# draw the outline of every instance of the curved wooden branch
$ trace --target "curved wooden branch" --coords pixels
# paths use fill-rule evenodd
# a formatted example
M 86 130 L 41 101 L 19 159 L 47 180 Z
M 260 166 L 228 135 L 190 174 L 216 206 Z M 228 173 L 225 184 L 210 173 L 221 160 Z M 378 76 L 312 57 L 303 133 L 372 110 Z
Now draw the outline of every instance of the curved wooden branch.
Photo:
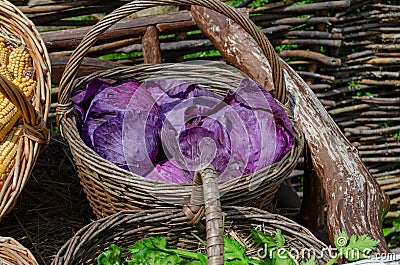
M 388 198 L 363 163 L 357 150 L 346 138 L 309 87 L 295 72 L 292 68 L 282 61 L 285 71 L 285 76 L 290 99 L 293 104 L 294 117 L 298 120 L 306 139 L 315 172 L 323 188 L 327 205 L 327 224 L 331 241 L 343 229 L 349 234 L 355 234 L 359 235 L 366 234 L 379 241 L 379 252 L 389 252 L 381 230 L 382 220 L 388 209 Z M 266 59 L 251 37 L 237 25 L 216 13 L 201 7 L 193 6 L 191 10 L 193 17 L 199 26 L 225 58 L 229 59 L 237 67 L 268 89 L 271 79 L 271 69 Z M 219 27 L 225 29 L 216 33 L 212 30 Z

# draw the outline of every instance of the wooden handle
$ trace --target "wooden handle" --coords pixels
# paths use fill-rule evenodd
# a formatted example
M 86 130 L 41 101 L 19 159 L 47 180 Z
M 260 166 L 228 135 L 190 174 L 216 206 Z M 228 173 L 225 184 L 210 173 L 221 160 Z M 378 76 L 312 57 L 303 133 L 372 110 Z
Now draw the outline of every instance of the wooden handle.
M 64 109 L 71 104 L 70 97 L 72 90 L 72 86 L 79 67 L 84 57 L 89 50 L 106 30 L 126 16 L 151 7 L 162 5 L 196 5 L 203 6 L 222 14 L 233 20 L 252 36 L 268 59 L 271 65 L 273 73 L 273 78 L 276 94 L 276 98 L 283 103 L 286 101 L 286 87 L 283 73 L 283 69 L 281 65 L 280 60 L 269 41 L 265 36 L 250 19 L 243 15 L 234 8 L 229 6 L 218 0 L 145 0 L 141 1 L 134 1 L 126 4 L 118 8 L 98 22 L 85 36 L 81 42 L 74 51 L 70 58 L 63 73 L 60 83 L 60 88 L 58 102 Z M 63 116 L 61 108 L 58 117 Z
M 27 137 L 39 143 L 47 145 L 49 141 L 49 133 L 46 126 L 42 116 L 36 111 L 32 104 L 23 92 L 12 82 L 2 75 L 0 75 L 0 93 L 4 95 L 22 114 L 23 119 L 24 123 L 24 132 Z
M 199 166 L 195 173 L 192 194 L 189 207 L 184 207 L 184 213 L 192 220 L 188 223 L 198 223 L 205 213 L 207 240 L 207 245 L 208 265 L 224 265 L 224 240 L 223 235 L 222 212 L 216 172 L 212 165 L 208 164 L 204 164 Z

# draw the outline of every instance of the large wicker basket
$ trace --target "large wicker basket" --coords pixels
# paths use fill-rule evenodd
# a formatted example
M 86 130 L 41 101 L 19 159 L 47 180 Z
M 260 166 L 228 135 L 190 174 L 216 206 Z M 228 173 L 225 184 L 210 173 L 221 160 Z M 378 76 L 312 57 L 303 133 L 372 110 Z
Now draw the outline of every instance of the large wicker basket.
M 70 97 L 73 90 L 84 87 L 88 80 L 95 77 L 121 79 L 133 77 L 142 81 L 149 77 L 160 75 L 164 78 L 177 76 L 182 80 L 195 82 L 221 93 L 225 93 L 229 89 L 235 89 L 242 76 L 225 69 L 212 66 L 174 65 L 165 64 L 155 65 L 144 65 L 133 67 L 123 67 L 95 73 L 87 77 L 75 80 L 76 73 L 86 53 L 104 31 L 124 17 L 134 12 L 156 5 L 177 4 L 200 4 L 216 10 L 234 19 L 253 35 L 263 49 L 274 69 L 275 95 L 281 101 L 286 103 L 286 89 L 279 60 L 268 41 L 255 25 L 235 10 L 219 1 L 135 1 L 125 5 L 107 16 L 88 32 L 86 36 L 78 46 L 71 57 L 65 69 L 60 83 L 59 104 L 57 110 L 59 125 L 62 135 L 69 144 L 84 190 L 95 213 L 100 218 L 127 209 L 139 209 L 174 207 L 188 203 L 191 192 L 191 185 L 180 185 L 169 183 L 153 181 L 131 173 L 116 166 L 102 158 L 84 144 L 79 135 Z M 293 148 L 281 161 L 252 174 L 239 177 L 220 183 L 221 199 L 224 205 L 230 205 L 253 206 L 262 208 L 269 204 L 280 185 L 289 175 L 295 166 L 302 151 L 304 137 L 293 120 L 296 133 L 296 138 Z M 290 117 L 290 109 L 286 109 Z
M 250 229 L 261 228 L 265 231 L 272 234 L 279 228 L 289 243 L 287 249 L 292 248 L 301 253 L 301 250 L 306 250 L 318 256 L 320 264 L 324 264 L 329 260 L 328 253 L 322 250 L 327 246 L 314 237 L 308 230 L 287 218 L 255 208 L 238 207 L 234 206 L 221 208 L 215 170 L 210 166 L 201 168 L 196 172 L 190 204 L 180 209 L 123 211 L 91 223 L 80 230 L 61 248 L 53 261 L 52 265 L 93 264 L 99 254 L 106 249 L 113 243 L 124 248 L 143 238 L 153 236 L 165 236 L 169 243 L 169 247 L 195 251 L 200 248 L 199 237 L 207 240 L 207 248 L 208 264 L 213 265 L 224 264 L 224 229 L 228 230 L 239 238 L 245 241 L 250 234 Z M 247 244 L 255 243 L 250 240 Z M 254 247 L 257 253 L 258 247 Z M 223 222 L 222 213 L 225 217 Z
M 0 264 L 9 265 L 36 265 L 38 264 L 31 252 L 14 239 L 9 237 L 0 237 Z
M 50 74 L 50 62 L 45 45 L 34 25 L 26 16 L 10 3 L 7 1 L 0 1 L 0 26 L 19 38 L 28 49 L 32 59 L 35 72 L 34 77 L 37 82 L 32 101 L 28 100 L 22 91 L 4 77 L 0 76 L 0 92 L 12 102 L 19 110 L 22 114 L 23 122 L 23 135 L 19 140 L 19 144 L 14 166 L 11 172 L 7 178 L 0 192 L 0 220 L 10 211 L 15 204 L 18 197 L 28 180 L 37 157 L 40 151 L 48 144 L 49 136 L 46 126 L 46 120 L 50 106 L 50 91 L 51 87 Z

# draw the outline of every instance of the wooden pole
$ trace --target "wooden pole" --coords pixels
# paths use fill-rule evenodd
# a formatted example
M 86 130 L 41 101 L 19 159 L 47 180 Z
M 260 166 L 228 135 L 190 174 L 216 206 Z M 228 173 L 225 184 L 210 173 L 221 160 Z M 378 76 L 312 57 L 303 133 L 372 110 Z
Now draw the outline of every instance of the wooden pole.
M 330 239 L 332 243 L 335 235 L 339 234 L 343 229 L 349 234 L 355 234 L 359 235 L 366 234 L 379 241 L 378 252 L 389 252 L 381 228 L 382 221 L 388 209 L 389 201 L 387 196 L 382 190 L 362 161 L 357 149 L 349 142 L 307 84 L 298 76 L 294 70 L 281 60 L 285 73 L 289 98 L 292 103 L 294 115 L 304 133 L 315 173 L 324 191 L 327 208 L 327 223 Z M 268 89 L 270 83 L 272 79 L 270 76 L 271 70 L 267 60 L 252 38 L 239 26 L 220 14 L 198 6 L 192 6 L 191 13 L 197 24 L 227 60 Z M 224 28 L 217 36 L 212 29 L 216 27 Z

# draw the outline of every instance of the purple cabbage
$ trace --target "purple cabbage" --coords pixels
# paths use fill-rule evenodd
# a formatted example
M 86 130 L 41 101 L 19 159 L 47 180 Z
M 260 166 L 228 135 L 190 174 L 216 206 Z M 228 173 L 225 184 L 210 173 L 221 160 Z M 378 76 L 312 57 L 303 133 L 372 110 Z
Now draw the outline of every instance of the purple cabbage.
M 193 181 L 193 178 L 191 173 L 182 169 L 173 159 L 169 159 L 171 160 L 165 160 L 156 164 L 154 168 L 150 173 L 146 175 L 146 178 L 156 180 L 167 182 L 176 183 L 189 183 Z
M 159 145 L 161 122 L 159 110 L 149 93 L 141 91 L 137 93 L 141 84 L 135 80 L 128 80 L 120 81 L 97 79 L 96 78 L 89 81 L 85 90 L 78 91 L 70 98 L 75 104 L 75 108 L 77 111 L 77 120 L 82 122 L 80 133 L 83 140 L 86 144 L 97 152 L 100 156 L 125 169 L 128 169 L 137 174 L 146 174 L 152 169 L 158 153 Z M 132 120 L 127 126 L 130 133 L 130 137 L 123 137 L 123 130 L 125 126 L 125 116 L 129 116 Z M 125 153 L 127 153 L 126 149 L 134 153 L 136 159 L 127 160 Z M 140 119 L 143 129 L 139 131 L 136 126 L 130 127 Z M 133 98 L 135 99 L 134 108 L 128 110 L 128 106 Z M 138 143 L 138 139 L 144 140 Z
M 236 90 L 222 97 L 202 87 L 192 83 L 168 79 L 152 79 L 140 84 L 134 80 L 121 81 L 94 79 L 89 82 L 85 91 L 79 91 L 71 98 L 75 105 L 78 126 L 81 125 L 80 132 L 83 140 L 101 156 L 120 167 L 150 179 L 178 183 L 188 183 L 193 181 L 194 170 L 202 163 L 211 163 L 217 171 L 220 180 L 227 180 L 245 174 L 249 174 L 281 160 L 292 147 L 295 134 L 290 121 L 283 109 L 263 87 L 250 79 L 243 79 Z
M 292 124 L 284 110 L 274 99 L 271 94 L 264 89 L 261 85 L 248 78 L 242 80 L 234 93 L 228 93 L 224 100 L 228 104 L 238 113 L 247 129 L 247 134 L 249 138 L 250 146 L 250 157 L 249 162 L 244 173 L 248 174 L 270 165 L 281 160 L 286 153 L 291 150 L 295 135 Z

